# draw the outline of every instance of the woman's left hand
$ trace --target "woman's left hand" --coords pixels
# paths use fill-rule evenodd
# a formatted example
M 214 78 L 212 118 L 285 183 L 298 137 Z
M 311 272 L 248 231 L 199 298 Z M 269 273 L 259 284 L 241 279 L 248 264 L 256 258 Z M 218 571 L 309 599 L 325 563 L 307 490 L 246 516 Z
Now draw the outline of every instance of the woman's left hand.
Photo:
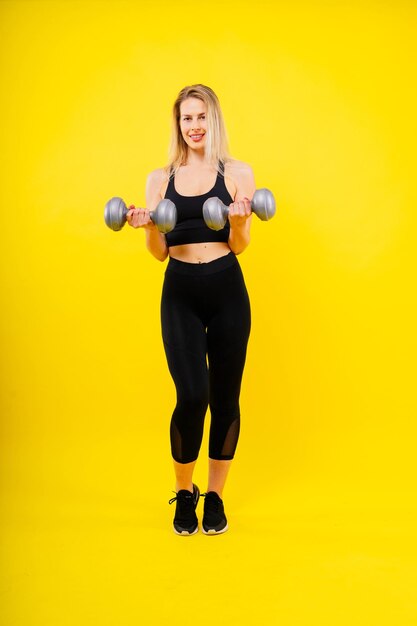
M 231 227 L 237 228 L 241 227 L 245 225 L 246 221 L 251 215 L 252 211 L 251 206 L 251 202 L 246 196 L 243 200 L 232 203 L 229 206 L 229 210 L 228 217 Z

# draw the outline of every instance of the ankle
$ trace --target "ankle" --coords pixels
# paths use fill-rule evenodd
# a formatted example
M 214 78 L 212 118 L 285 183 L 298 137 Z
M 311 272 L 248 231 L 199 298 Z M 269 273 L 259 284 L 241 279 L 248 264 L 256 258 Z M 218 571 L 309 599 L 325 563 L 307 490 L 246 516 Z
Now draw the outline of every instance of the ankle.
M 180 491 L 181 490 L 187 490 L 193 493 L 193 483 L 183 483 L 181 484 L 177 483 L 176 486 L 176 492 Z
M 217 489 L 213 489 L 208 487 L 207 489 L 207 493 L 211 491 L 211 492 L 215 492 L 222 500 L 222 491 Z

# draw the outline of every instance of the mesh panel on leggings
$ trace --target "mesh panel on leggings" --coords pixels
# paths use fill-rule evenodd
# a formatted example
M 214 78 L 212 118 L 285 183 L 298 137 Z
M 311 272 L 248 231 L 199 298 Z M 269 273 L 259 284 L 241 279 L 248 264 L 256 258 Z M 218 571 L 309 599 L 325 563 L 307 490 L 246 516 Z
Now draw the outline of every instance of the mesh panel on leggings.
M 171 446 L 172 450 L 171 450 L 173 458 L 178 462 L 182 462 L 179 460 L 182 459 L 182 440 L 181 435 L 176 424 L 172 418 L 171 423 L 171 430 L 170 434 L 171 438 Z
M 240 426 L 240 416 L 233 421 L 229 427 L 228 431 L 221 450 L 221 455 L 225 460 L 233 458 L 237 444 L 239 436 Z

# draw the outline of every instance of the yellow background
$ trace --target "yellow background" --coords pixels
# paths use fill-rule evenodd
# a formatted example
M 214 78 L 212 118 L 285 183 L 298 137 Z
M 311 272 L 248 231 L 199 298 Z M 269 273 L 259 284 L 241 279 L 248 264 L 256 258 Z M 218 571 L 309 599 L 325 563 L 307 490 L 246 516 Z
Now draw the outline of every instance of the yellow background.
M 416 523 L 415 278 L 416 6 L 414 2 L 227 2 L 39 1 L 0 2 L 1 98 L 2 419 L 1 448 L 2 495 L 1 620 L 3 626 L 129 626 L 135 624 L 282 624 L 286 626 L 409 626 L 417 624 L 417 560 Z M 172 530 L 173 506 L 167 506 L 175 485 L 169 446 L 169 424 L 176 393 L 167 368 L 160 332 L 159 307 L 164 268 L 145 248 L 143 231 L 126 228 L 115 234 L 104 225 L 103 207 L 112 195 L 144 207 L 146 174 L 166 164 L 172 103 L 182 86 L 200 82 L 211 86 L 220 98 L 233 157 L 252 164 L 257 187 L 269 187 L 277 197 L 277 216 L 267 224 L 254 219 L 250 247 L 239 257 L 252 303 L 252 330 L 241 394 L 242 432 L 224 495 L 230 531 L 218 537 L 177 537 Z M 206 490 L 208 413 L 204 440 L 194 478 L 202 491 Z

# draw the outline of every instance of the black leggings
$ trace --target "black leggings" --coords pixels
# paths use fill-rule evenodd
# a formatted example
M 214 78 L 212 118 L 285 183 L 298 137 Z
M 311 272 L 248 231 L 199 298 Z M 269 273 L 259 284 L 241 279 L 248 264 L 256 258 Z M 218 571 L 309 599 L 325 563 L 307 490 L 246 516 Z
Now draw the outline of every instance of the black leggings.
M 209 442 L 209 458 L 224 460 L 233 459 L 239 435 L 240 427 L 239 397 L 251 324 L 250 302 L 240 265 L 234 253 L 231 253 L 207 263 L 189 263 L 170 258 L 165 273 L 161 301 L 161 320 L 163 341 L 169 369 L 176 387 L 177 403 L 171 418 L 170 435 L 172 457 L 179 463 L 188 463 L 197 459 L 202 441 L 205 416 L 209 404 L 211 415 Z

